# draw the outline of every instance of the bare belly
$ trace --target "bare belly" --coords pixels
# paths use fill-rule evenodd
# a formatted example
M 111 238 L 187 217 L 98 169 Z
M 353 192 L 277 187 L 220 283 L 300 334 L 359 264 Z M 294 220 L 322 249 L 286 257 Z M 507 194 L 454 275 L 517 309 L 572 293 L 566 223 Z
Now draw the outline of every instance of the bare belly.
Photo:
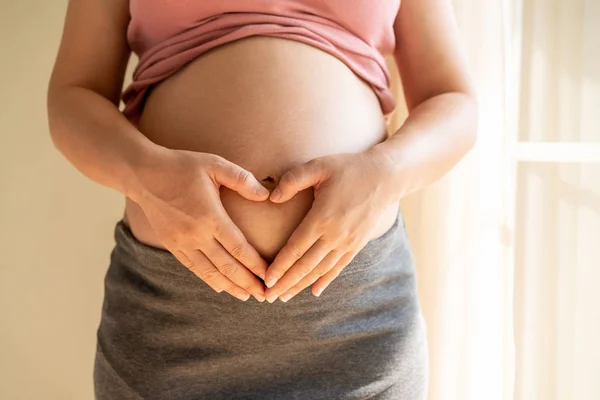
M 386 138 L 386 127 L 377 98 L 369 87 L 338 59 L 320 50 L 298 42 L 266 37 L 252 37 L 221 46 L 200 57 L 154 88 L 147 99 L 138 129 L 152 141 L 165 147 L 218 154 L 250 171 L 270 190 L 284 173 L 292 167 L 320 156 L 346 152 L 362 152 Z M 227 212 L 249 241 L 266 260 L 272 260 L 310 208 L 313 200 L 313 189 L 305 190 L 284 204 L 250 201 L 225 188 L 221 188 L 221 200 Z M 147 244 L 163 248 L 139 206 L 127 198 L 124 219 L 138 239 Z M 380 236 L 392 227 L 398 208 L 394 206 L 384 211 L 374 238 Z

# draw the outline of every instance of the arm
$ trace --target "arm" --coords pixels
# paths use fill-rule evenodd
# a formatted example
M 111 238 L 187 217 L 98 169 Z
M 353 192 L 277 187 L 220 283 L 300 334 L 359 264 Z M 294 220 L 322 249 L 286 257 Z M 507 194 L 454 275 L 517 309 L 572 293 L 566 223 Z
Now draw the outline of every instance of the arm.
M 50 132 L 55 147 L 83 174 L 98 183 L 117 190 L 139 204 L 162 243 L 179 261 L 217 292 L 224 291 L 244 301 L 252 294 L 260 301 L 264 301 L 264 287 L 255 275 L 263 276 L 267 264 L 230 219 L 220 202 L 219 187 L 223 185 L 250 200 L 261 201 L 268 199 L 269 191 L 261 185 L 251 173 L 217 155 L 190 151 L 169 149 L 155 144 L 138 131 L 121 113 L 118 108 L 124 73 L 130 53 L 126 38 L 129 15 L 128 0 L 70 0 L 61 43 L 48 88 L 47 104 Z
M 477 110 L 474 89 L 466 68 L 450 0 L 403 0 L 394 26 L 397 44 L 394 55 L 400 74 L 409 114 L 404 124 L 387 140 L 375 146 L 373 150 L 381 150 L 392 162 L 395 176 L 394 181 L 400 198 L 415 191 L 422 189 L 444 176 L 475 144 L 477 125 Z
M 130 53 L 126 38 L 126 31 L 129 18 L 128 1 L 120 0 L 80 0 L 69 2 L 61 43 L 49 84 L 47 96 L 48 119 L 51 137 L 54 145 L 82 174 L 98 183 L 116 190 L 135 200 L 141 196 L 142 188 L 136 177 L 136 169 L 148 164 L 154 153 L 161 149 L 133 127 L 120 112 L 118 108 L 123 79 Z
M 393 136 L 360 154 L 338 154 L 314 159 L 284 174 L 270 197 L 273 202 L 285 202 L 301 190 L 315 186 L 315 199 L 311 209 L 266 271 L 267 300 L 271 302 L 281 295 L 284 302 L 311 284 L 313 295 L 318 296 L 367 243 L 382 212 L 392 205 L 397 207 L 399 200 L 406 195 L 427 186 L 447 173 L 474 145 L 476 137 L 476 104 L 473 90 L 460 47 L 450 0 L 403 0 L 394 25 L 397 44 L 394 55 L 398 66 L 410 115 L 403 125 Z

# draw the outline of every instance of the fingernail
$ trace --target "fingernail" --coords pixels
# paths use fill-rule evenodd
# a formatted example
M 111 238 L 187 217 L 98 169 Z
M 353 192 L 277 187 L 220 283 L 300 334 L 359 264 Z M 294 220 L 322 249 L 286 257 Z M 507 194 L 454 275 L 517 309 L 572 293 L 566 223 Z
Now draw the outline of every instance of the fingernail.
M 258 185 L 255 190 L 256 193 L 260 196 L 269 196 L 270 191 L 263 186 L 262 185 Z
M 277 278 L 273 277 L 270 277 L 265 283 L 268 288 L 272 287 L 277 282 Z
M 281 195 L 281 191 L 279 187 L 277 187 L 272 191 L 270 196 L 271 200 L 277 201 L 280 199 Z
M 280 295 L 279 299 L 284 302 L 286 302 L 294 296 L 290 294 L 285 294 L 281 296 Z
M 271 296 L 267 297 L 267 301 L 270 303 L 272 303 L 279 297 L 276 295 L 269 295 Z
M 265 297 L 263 295 L 259 294 L 254 294 L 254 297 L 258 300 L 256 301 L 263 302 L 265 301 Z
M 323 291 L 325 289 L 319 289 L 315 294 L 316 297 L 319 297 Z
M 237 296 L 240 300 L 245 301 L 246 301 L 250 298 L 250 294 L 248 293 L 244 294 L 246 295 L 241 295 Z

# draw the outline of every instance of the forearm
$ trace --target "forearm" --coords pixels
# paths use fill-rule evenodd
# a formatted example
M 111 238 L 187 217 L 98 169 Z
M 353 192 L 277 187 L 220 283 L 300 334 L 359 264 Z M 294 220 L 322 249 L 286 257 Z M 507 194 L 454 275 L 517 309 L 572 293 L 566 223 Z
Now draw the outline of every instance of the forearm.
M 477 121 L 477 108 L 475 100 L 471 96 L 461 93 L 446 93 L 428 99 L 413 109 L 404 124 L 390 137 L 385 141 L 376 145 L 375 149 L 382 150 L 394 164 L 394 185 L 400 198 L 413 192 L 424 188 L 443 177 L 474 145 L 476 139 Z
M 136 177 L 139 169 L 150 165 L 152 158 L 163 148 L 150 141 L 129 122 L 112 102 L 91 90 L 85 88 L 72 86 L 48 91 L 48 113 L 50 133 L 54 145 L 69 161 L 80 172 L 97 183 L 116 190 L 134 199 L 141 195 L 142 190 Z

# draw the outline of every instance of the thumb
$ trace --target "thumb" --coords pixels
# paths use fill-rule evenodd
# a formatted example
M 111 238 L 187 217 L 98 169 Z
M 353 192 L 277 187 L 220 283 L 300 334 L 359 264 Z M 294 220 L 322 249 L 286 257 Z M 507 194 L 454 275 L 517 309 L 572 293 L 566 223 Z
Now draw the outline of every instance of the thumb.
M 253 174 L 239 166 L 223 158 L 216 164 L 213 169 L 214 178 L 217 183 L 226 187 L 236 192 L 246 199 L 256 201 L 263 201 L 267 199 L 270 193 L 268 189 L 261 185 L 259 181 L 255 178 Z
M 270 200 L 276 203 L 281 203 L 289 200 L 294 197 L 297 193 L 301 191 L 317 185 L 328 178 L 328 173 L 324 163 L 318 161 L 317 158 L 306 163 L 293 168 L 285 173 L 281 178 L 277 186 L 270 195 Z

